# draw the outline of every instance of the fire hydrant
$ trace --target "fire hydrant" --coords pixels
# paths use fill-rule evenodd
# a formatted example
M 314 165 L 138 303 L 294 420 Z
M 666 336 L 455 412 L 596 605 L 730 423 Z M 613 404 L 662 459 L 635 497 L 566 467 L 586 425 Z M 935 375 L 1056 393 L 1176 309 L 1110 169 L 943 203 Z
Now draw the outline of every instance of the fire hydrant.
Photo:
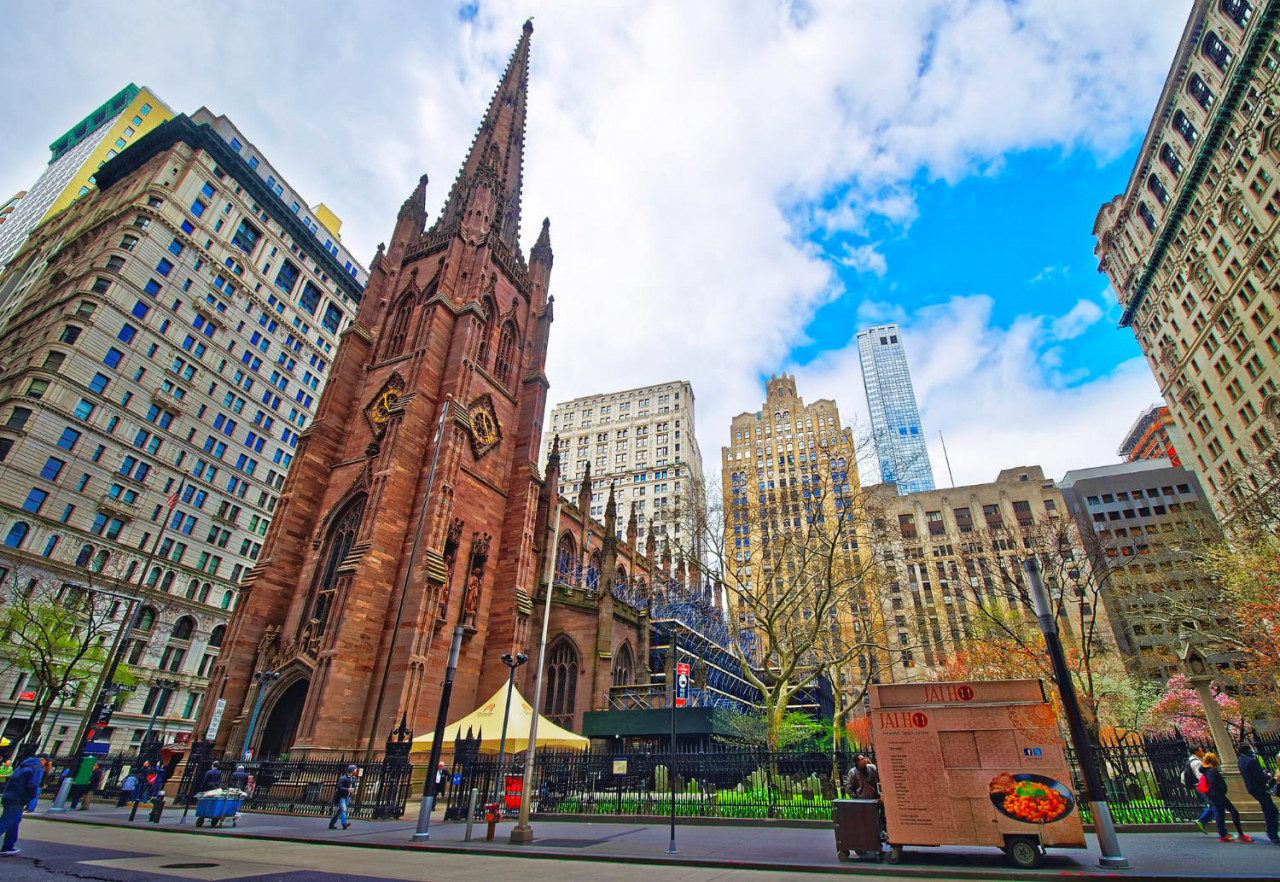
M 498 822 L 500 815 L 499 811 L 500 807 L 498 803 L 485 804 L 487 826 L 486 841 L 492 841 L 495 837 L 496 823 Z

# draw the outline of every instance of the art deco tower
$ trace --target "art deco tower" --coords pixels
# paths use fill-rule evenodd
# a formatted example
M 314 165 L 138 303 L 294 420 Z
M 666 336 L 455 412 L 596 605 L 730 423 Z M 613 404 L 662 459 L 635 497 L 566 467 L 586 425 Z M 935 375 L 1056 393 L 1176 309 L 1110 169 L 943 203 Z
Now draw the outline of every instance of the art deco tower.
M 226 714 L 216 740 L 221 748 L 241 746 L 257 696 L 253 672 L 270 669 L 282 675 L 265 693 L 252 745 L 261 756 L 287 749 L 314 754 L 379 745 L 404 714 L 416 734 L 431 728 L 451 632 L 459 623 L 467 630 L 452 701 L 463 711 L 499 687 L 506 670 L 497 657 L 526 647 L 530 598 L 535 582 L 534 522 L 541 480 L 536 469 L 548 383 L 543 372 L 552 312 L 547 289 L 553 259 L 546 220 L 527 263 L 520 250 L 521 183 L 531 25 L 527 23 L 438 219 L 426 229 L 425 175 L 398 212 L 389 246 L 379 248 L 356 322 L 345 332 L 315 421 L 302 437 L 261 557 L 232 623 L 224 658 Z

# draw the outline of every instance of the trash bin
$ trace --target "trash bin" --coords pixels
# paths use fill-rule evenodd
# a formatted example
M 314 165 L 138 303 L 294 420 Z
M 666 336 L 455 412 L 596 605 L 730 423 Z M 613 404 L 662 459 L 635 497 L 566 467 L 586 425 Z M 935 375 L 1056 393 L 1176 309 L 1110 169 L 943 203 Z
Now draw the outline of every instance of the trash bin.
M 870 854 L 879 859 L 881 852 L 881 834 L 878 800 L 864 799 L 839 799 L 832 802 L 837 855 L 841 861 L 848 861 L 852 855 Z

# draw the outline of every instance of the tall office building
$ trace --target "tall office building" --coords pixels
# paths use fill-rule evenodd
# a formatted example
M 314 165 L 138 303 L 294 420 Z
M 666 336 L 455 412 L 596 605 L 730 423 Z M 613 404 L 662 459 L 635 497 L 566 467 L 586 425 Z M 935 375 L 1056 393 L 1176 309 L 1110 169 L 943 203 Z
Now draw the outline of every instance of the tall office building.
M 898 496 L 885 486 L 880 512 L 890 534 L 877 549 L 890 573 L 885 613 L 893 637 L 900 647 L 893 655 L 893 682 L 936 679 L 937 668 L 979 634 L 1011 616 L 1025 617 L 1030 631 L 1034 632 L 1032 612 L 1023 591 L 1022 558 L 1036 552 L 1044 563 L 1046 582 L 1060 585 L 1073 601 L 1065 603 L 1060 625 L 1068 642 L 1090 633 L 1108 650 L 1116 645 L 1108 607 L 1091 568 L 1082 564 L 1086 552 L 1076 523 L 1066 511 L 1062 492 L 1038 465 L 1002 469 L 993 482 L 927 491 Z
M 617 504 L 625 514 L 634 502 L 639 526 L 638 539 L 645 540 L 650 521 L 659 537 L 666 535 L 674 555 L 696 556 L 698 545 L 696 506 L 704 502 L 703 464 L 696 438 L 694 395 L 689 381 L 676 381 L 617 392 L 591 395 L 555 405 L 551 410 L 550 429 L 545 440 L 543 462 L 547 460 L 558 436 L 563 473 L 562 486 L 568 498 L 576 498 L 584 480 L 591 480 L 590 518 L 602 519 L 611 484 L 615 486 Z M 627 517 L 620 519 L 619 538 Z
M 1101 208 L 1094 225 L 1099 270 L 1107 275 L 1123 310 L 1121 324 L 1133 330 L 1187 445 L 1178 449 L 1182 464 L 1196 472 L 1218 511 L 1224 513 L 1254 492 L 1270 488 L 1280 470 L 1275 420 L 1280 408 L 1276 363 L 1280 360 L 1280 284 L 1276 276 L 1280 222 L 1280 155 L 1276 143 L 1274 97 L 1280 87 L 1280 45 L 1275 32 L 1280 5 L 1233 0 L 1196 0 L 1125 191 Z
M 0 229 L 0 271 L 6 267 L 32 230 L 42 222 L 91 190 L 96 170 L 149 131 L 172 117 L 173 112 L 148 89 L 131 83 L 100 106 L 50 144 L 51 158 L 44 172 L 16 203 Z
M 1194 474 L 1161 458 L 1069 471 L 1057 485 L 1082 534 L 1092 537 L 1084 545 L 1094 560 L 1094 571 L 1106 577 L 1113 623 L 1132 669 L 1152 680 L 1163 681 L 1179 671 L 1178 638 L 1185 625 L 1191 625 L 1213 664 L 1230 664 L 1230 654 L 1222 651 L 1221 635 L 1233 624 L 1223 617 L 1218 592 L 1191 548 L 1218 535 L 1207 500 Z
M 863 380 L 870 413 L 873 434 L 883 483 L 897 485 L 900 494 L 932 490 L 935 486 L 905 352 L 896 322 L 868 328 L 857 335 Z
M 1124 437 L 1117 453 L 1128 462 L 1168 459 L 1173 466 L 1181 466 L 1176 447 L 1186 445 L 1174 421 L 1168 407 L 1161 403 L 1151 405 L 1140 414 Z
M 342 334 L 352 321 L 367 275 L 265 158 L 229 120 L 202 109 L 190 117 L 180 115 L 143 136 L 96 172 L 96 187 L 32 230 L 0 281 L 7 324 L 0 347 L 0 589 L 9 590 L 33 577 L 72 588 L 109 580 L 139 609 L 124 659 L 141 682 L 113 717 L 110 737 L 116 749 L 139 741 L 152 714 L 166 740 L 188 740 L 243 577 L 255 566 L 300 436 L 310 427 Z M 0 674 L 0 710 L 15 735 L 27 724 L 22 704 L 11 700 L 33 686 L 32 673 L 19 669 Z M 69 748 L 87 703 L 94 670 L 62 713 L 50 746 Z M 172 689 L 153 684 L 158 675 L 178 682 Z M 115 614 L 109 639 L 124 616 Z

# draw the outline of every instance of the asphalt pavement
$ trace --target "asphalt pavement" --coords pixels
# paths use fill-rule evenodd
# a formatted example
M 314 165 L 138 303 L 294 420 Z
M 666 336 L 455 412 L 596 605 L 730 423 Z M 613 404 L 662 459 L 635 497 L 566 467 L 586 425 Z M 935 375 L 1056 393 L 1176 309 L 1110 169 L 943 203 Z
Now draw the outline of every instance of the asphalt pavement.
M 1161 832 L 1122 835 L 1121 846 L 1133 868 L 1116 872 L 1097 867 L 1097 844 L 1091 836 L 1086 850 L 1051 850 L 1040 870 L 1024 871 L 1011 868 L 997 849 L 907 849 L 896 867 L 870 861 L 843 864 L 836 858 L 833 833 L 828 829 L 723 825 L 677 825 L 675 855 L 669 854 L 670 832 L 667 824 L 535 820 L 535 842 L 521 847 L 507 843 L 512 821 L 501 821 L 494 841 L 485 841 L 485 825 L 475 824 L 472 842 L 464 841 L 465 823 L 434 821 L 429 844 L 413 843 L 414 820 L 355 821 L 348 830 L 328 830 L 327 819 L 244 812 L 236 828 L 195 828 L 192 816 L 183 827 L 180 810 L 168 809 L 159 825 L 148 824 L 142 811 L 131 826 L 126 809 L 98 805 L 86 812 L 29 817 L 21 830 L 35 858 L 42 860 L 37 848 L 118 847 L 125 841 L 150 853 L 217 849 L 219 839 L 267 859 L 287 846 L 321 856 L 311 872 L 351 872 L 326 854 L 339 845 L 344 854 L 357 854 L 358 876 L 370 864 L 429 851 L 432 866 L 447 858 L 454 874 L 463 868 L 478 869 L 477 860 L 502 868 L 497 876 L 478 876 L 489 880 L 519 875 L 523 882 L 532 882 L 534 875 L 563 882 L 568 878 L 560 867 L 597 868 L 595 877 L 647 879 L 645 868 L 661 865 L 716 873 L 766 871 L 774 879 L 780 874 L 842 873 L 925 878 L 1125 877 L 1131 879 L 1275 879 L 1280 876 L 1280 849 L 1259 836 L 1253 844 L 1225 844 L 1196 832 Z M 84 861 L 72 854 L 56 853 L 49 860 Z M 194 868 L 169 868 L 160 874 L 188 875 Z M 0 877 L 10 878 L 8 864 L 0 864 Z M 272 879 L 284 870 L 272 861 Z M 150 865 L 134 867 L 139 872 L 156 872 Z M 227 875 L 210 875 L 197 878 L 239 878 Z M 388 873 L 384 878 L 418 878 Z M 512 857 L 526 859 L 514 868 Z M 433 879 L 465 877 L 436 875 Z

